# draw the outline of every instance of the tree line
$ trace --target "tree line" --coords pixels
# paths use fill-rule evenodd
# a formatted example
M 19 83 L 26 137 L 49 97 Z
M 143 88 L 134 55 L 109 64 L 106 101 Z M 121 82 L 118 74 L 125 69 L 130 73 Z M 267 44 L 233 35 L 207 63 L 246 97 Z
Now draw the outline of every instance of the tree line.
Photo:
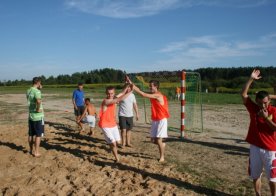
M 270 88 L 276 86 L 276 67 L 271 66 L 269 67 L 245 67 L 211 68 L 213 67 L 195 69 L 193 70 L 184 70 L 190 72 L 197 72 L 200 74 L 202 82 L 202 89 L 214 89 L 218 87 L 222 87 L 234 89 L 241 88 L 244 83 L 248 78 L 254 68 L 261 70 L 262 79 L 256 83 L 254 83 L 254 88 Z M 46 77 L 43 75 L 40 76 L 44 85 L 63 84 L 77 84 L 78 82 L 82 82 L 86 84 L 101 83 L 120 83 L 124 81 L 125 71 L 116 69 L 108 68 L 103 69 L 97 69 L 89 71 L 79 72 L 74 73 L 70 75 L 68 74 L 64 75 L 62 74 L 55 77 L 53 76 Z M 180 70 L 175 71 L 167 71 L 147 72 L 133 73 L 130 75 L 146 75 L 147 77 L 159 75 L 167 75 L 175 75 L 175 77 L 171 77 L 173 82 L 178 81 Z M 0 81 L 0 86 L 10 86 L 31 85 L 31 81 L 22 79 L 21 80 L 5 81 Z
M 87 84 L 100 83 L 119 83 L 123 81 L 125 75 L 125 71 L 109 68 L 106 68 L 102 69 L 97 69 L 89 71 L 79 72 L 74 73 L 70 75 L 68 74 L 63 75 L 63 74 L 56 76 L 57 77 L 52 76 L 46 77 L 44 75 L 38 76 L 41 78 L 42 84 L 46 85 L 71 84 L 76 84 L 80 82 Z M 2 81 L 0 82 L 0 86 L 14 86 L 27 85 L 31 85 L 33 81 L 29 80 L 26 80 L 22 79 L 20 80 L 14 80 Z

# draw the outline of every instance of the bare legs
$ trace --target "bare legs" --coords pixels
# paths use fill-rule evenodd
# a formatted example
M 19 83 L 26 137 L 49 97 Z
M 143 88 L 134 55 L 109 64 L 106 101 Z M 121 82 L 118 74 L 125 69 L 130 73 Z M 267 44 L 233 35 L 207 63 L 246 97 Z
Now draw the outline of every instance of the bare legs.
M 271 194 L 272 196 L 276 196 L 276 182 L 271 182 L 270 180 L 269 184 L 271 192 Z
M 164 162 L 165 158 L 164 160 L 165 145 L 165 144 L 162 140 L 162 138 L 151 138 L 151 141 L 156 144 L 158 145 L 160 156 L 159 162 Z
M 28 140 L 30 148 L 30 154 L 31 154 L 36 157 L 40 157 L 41 155 L 39 152 L 40 143 L 41 141 L 41 137 L 39 137 L 35 136 L 35 142 L 34 140 L 34 136 L 29 136 Z M 34 145 L 34 150 L 33 148 Z
M 122 129 L 121 132 L 122 143 L 122 147 L 129 146 L 127 147 L 132 147 L 130 140 L 131 138 L 131 130 Z
M 33 154 L 33 144 L 34 146 L 33 136 L 29 136 L 28 139 L 28 141 L 30 149 L 29 153 L 32 154 Z
M 85 130 L 83 128 L 83 124 L 82 124 L 80 120 L 79 122 L 79 120 L 81 116 L 76 116 L 76 122 L 78 126 L 79 129 L 80 127 L 79 133 L 81 133 L 81 131 Z
M 253 183 L 256 196 L 261 196 L 261 178 L 257 178 L 259 179 L 253 179 Z
M 253 180 L 253 183 L 256 196 L 261 196 L 261 177 L 258 178 Z M 271 196 L 276 196 L 276 184 L 275 182 L 271 182 L 270 180 L 269 184 L 271 193 Z
M 90 127 L 90 133 L 89 131 L 88 135 L 93 136 L 94 134 L 94 127 Z
M 118 142 L 114 142 L 110 144 L 110 147 L 115 158 L 115 162 L 119 162 L 118 150 L 117 145 L 118 143 L 119 145 L 120 141 Z

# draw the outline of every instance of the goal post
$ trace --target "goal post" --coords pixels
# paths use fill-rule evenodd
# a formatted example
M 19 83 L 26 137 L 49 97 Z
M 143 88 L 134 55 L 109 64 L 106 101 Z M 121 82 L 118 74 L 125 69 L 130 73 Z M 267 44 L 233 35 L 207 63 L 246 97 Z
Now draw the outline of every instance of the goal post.
M 203 132 L 203 120 L 202 107 L 201 84 L 201 78 L 199 73 L 195 72 L 187 72 L 183 71 L 173 72 L 148 72 L 136 74 L 132 74 L 131 77 L 134 83 L 135 83 L 144 91 L 149 91 L 149 80 L 156 80 L 160 82 L 160 90 L 163 94 L 167 96 L 169 105 L 170 118 L 168 120 L 168 125 L 169 131 L 175 131 L 180 132 L 180 137 L 186 137 L 186 131 Z M 146 98 L 138 98 L 141 110 L 144 115 L 146 124 L 151 122 L 150 100 Z

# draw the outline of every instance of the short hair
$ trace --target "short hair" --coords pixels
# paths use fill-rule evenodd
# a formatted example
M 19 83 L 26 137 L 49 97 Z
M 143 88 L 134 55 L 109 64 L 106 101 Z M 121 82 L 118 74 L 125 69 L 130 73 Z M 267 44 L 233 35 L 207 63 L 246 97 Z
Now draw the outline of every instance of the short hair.
M 106 89 L 106 93 L 110 90 L 112 90 L 116 88 L 113 86 L 107 86 Z
M 261 100 L 265 98 L 265 97 L 269 97 L 269 93 L 266 91 L 260 91 L 256 93 L 256 99 L 260 99 Z
M 38 84 L 36 83 L 41 82 L 41 78 L 39 77 L 34 77 L 32 81 L 33 83 L 34 84 Z
M 160 85 L 159 81 L 155 80 L 150 80 L 149 82 L 151 85 L 151 83 L 156 87 L 157 87 L 158 90 Z
M 78 82 L 78 86 L 83 86 L 83 82 Z
M 85 102 L 86 101 L 90 102 L 90 98 L 85 98 Z

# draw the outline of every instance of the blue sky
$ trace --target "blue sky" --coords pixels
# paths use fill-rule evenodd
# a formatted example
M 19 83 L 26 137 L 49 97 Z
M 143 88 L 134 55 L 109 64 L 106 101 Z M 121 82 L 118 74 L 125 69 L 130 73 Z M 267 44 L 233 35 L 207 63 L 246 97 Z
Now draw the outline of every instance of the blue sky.
M 46 77 L 105 68 L 121 69 L 127 72 L 138 72 L 168 70 L 194 69 L 204 67 L 276 66 L 276 0 L 270 0 L 132 0 L 46 0 L 42 1 L 34 0 L 1 0 L 0 5 L 0 67 L 1 71 L 0 80 L 30 79 L 34 76 L 45 75 Z

